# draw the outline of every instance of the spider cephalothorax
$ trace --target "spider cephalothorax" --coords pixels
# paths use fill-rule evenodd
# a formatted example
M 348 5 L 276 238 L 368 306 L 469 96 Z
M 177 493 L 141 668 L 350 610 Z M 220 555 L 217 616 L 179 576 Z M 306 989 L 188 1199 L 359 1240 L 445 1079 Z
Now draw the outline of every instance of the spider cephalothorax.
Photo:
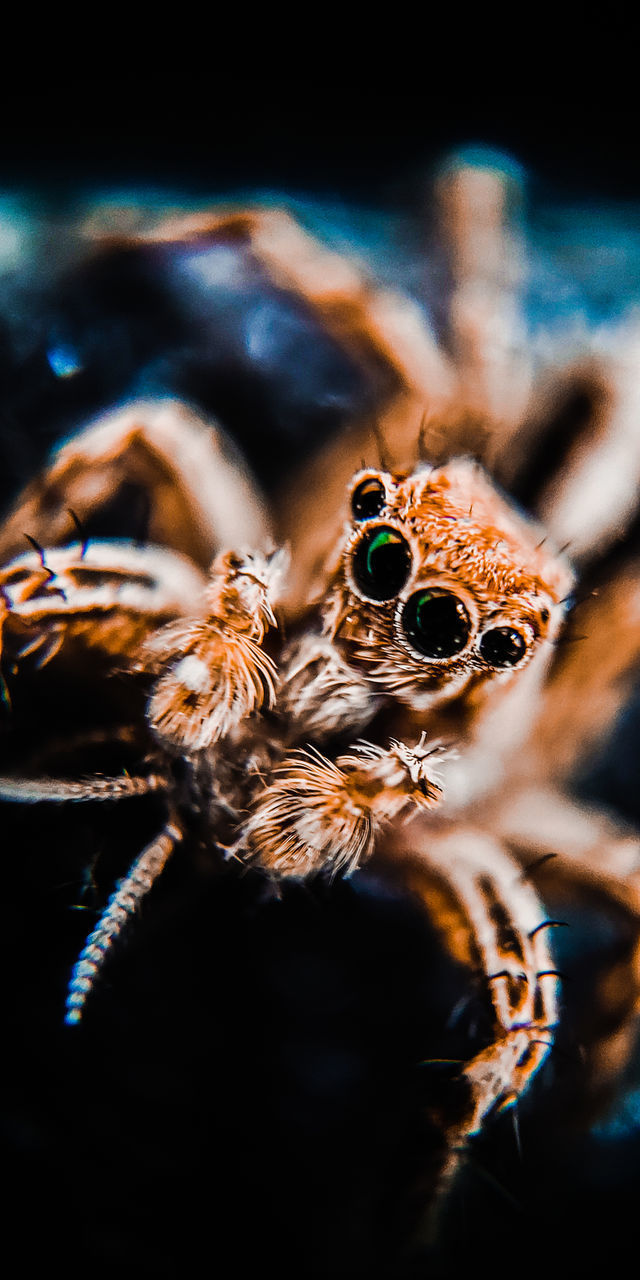
M 419 711 L 463 693 L 478 693 L 487 682 L 523 666 L 558 633 L 571 576 L 569 568 L 552 555 L 542 535 L 502 500 L 479 467 L 463 459 L 439 468 L 425 467 L 403 478 L 369 471 L 356 476 L 351 491 L 353 524 L 329 588 L 328 614 L 337 642 L 377 687 Z

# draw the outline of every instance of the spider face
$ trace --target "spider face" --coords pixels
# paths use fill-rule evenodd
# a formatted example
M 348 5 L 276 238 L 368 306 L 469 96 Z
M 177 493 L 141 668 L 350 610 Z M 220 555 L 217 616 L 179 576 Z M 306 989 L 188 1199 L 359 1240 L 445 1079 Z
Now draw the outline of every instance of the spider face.
M 402 478 L 370 470 L 356 475 L 350 489 L 351 521 L 335 586 L 342 613 L 337 632 L 348 659 L 414 709 L 420 710 L 514 674 L 548 646 L 558 631 L 571 578 L 570 568 L 541 545 L 541 532 L 498 496 L 481 470 L 468 460 L 457 460 L 439 468 L 423 468 Z

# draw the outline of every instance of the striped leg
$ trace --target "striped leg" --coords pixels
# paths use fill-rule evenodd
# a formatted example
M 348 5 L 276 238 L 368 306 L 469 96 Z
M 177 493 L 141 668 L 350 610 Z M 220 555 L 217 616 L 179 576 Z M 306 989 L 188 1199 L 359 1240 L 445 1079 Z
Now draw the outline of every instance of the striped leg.
M 96 926 L 89 936 L 72 973 L 67 996 L 65 1021 L 67 1025 L 77 1025 L 81 1020 L 85 1005 L 95 985 L 110 950 L 163 870 L 174 849 L 182 839 L 182 832 L 172 816 L 151 843 L 143 850 L 118 886 Z
M 21 659 L 35 655 L 38 667 L 48 664 L 63 644 L 75 641 L 84 648 L 121 661 L 129 659 L 149 632 L 171 619 L 197 612 L 206 582 L 204 575 L 185 557 L 161 548 L 107 540 L 30 551 L 13 559 L 0 570 L 0 590 L 4 610 L 0 618 L 7 650 Z
M 0 777 L 0 799 L 9 801 L 29 804 L 47 802 L 51 803 L 112 801 L 169 790 L 170 781 L 164 774 L 151 773 L 139 776 L 125 774 L 113 777 L 96 776 L 78 780 L 68 780 L 53 778 Z
M 469 947 L 467 958 L 480 964 L 491 990 L 496 1024 L 494 1041 L 464 1067 L 463 1074 L 470 1087 L 471 1101 L 465 1120 L 451 1128 L 448 1137 L 452 1157 L 451 1174 L 469 1137 L 478 1132 L 490 1112 L 510 1105 L 524 1092 L 549 1052 L 558 1018 L 558 979 L 547 943 L 549 923 L 537 894 L 502 846 L 485 834 L 468 828 L 441 836 L 423 827 L 418 844 L 409 837 L 394 836 L 394 858 L 410 887 L 427 903 L 453 952 L 460 955 L 460 923 L 464 926 Z M 441 909 L 432 892 L 435 877 L 455 905 L 454 913 Z
M 595 891 L 605 908 L 607 899 L 622 911 L 615 928 L 616 943 L 613 951 L 605 950 L 590 1004 L 590 1027 L 585 1065 L 590 1093 L 605 1095 L 621 1078 L 637 1046 L 638 1012 L 640 1005 L 640 837 L 638 831 L 592 806 L 583 805 L 550 787 L 535 786 L 508 794 L 490 815 L 491 829 L 527 862 L 540 865 L 540 874 L 554 891 L 573 898 L 582 885 L 592 896 Z

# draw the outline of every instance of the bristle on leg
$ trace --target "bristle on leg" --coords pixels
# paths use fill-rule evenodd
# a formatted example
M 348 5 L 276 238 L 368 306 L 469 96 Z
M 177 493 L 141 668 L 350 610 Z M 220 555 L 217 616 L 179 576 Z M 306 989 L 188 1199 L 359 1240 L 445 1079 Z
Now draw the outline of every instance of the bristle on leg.
M 147 643 L 141 656 L 141 665 L 159 673 L 148 704 L 148 718 L 155 734 L 168 749 L 188 752 L 205 750 L 230 732 L 242 720 L 263 706 L 271 707 L 275 699 L 276 668 L 272 658 L 260 648 L 267 628 L 277 624 L 269 596 L 283 566 L 283 552 L 271 556 L 223 554 L 214 563 L 211 579 L 205 595 L 206 614 L 203 619 L 176 622 L 161 630 Z
M 340 870 L 348 875 L 370 856 L 377 830 L 411 807 L 430 808 L 440 799 L 441 787 L 427 774 L 427 762 L 432 753 L 425 748 L 422 738 L 414 750 L 393 739 L 387 750 L 365 743 L 356 744 L 351 754 L 342 756 L 334 763 L 317 751 L 299 750 L 278 769 L 276 779 L 260 796 L 245 830 L 243 842 L 250 851 L 250 857 L 278 875 L 304 876 L 326 867 L 334 874 Z

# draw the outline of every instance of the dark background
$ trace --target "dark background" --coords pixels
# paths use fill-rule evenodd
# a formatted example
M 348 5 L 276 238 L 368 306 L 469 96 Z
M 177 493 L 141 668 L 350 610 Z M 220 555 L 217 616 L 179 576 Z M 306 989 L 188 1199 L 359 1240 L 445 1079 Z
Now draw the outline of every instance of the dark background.
M 452 70 L 446 87 L 434 88 L 428 60 L 420 79 L 408 69 L 404 85 L 391 82 L 372 64 L 368 80 L 337 73 L 330 63 L 323 75 L 315 68 L 298 78 L 275 68 L 271 77 L 228 77 L 214 69 L 189 76 L 179 64 L 159 66 L 156 73 L 130 74 L 118 64 L 113 74 L 82 75 L 77 69 L 52 81 L 40 77 L 2 89 L 3 128 L 0 143 L 0 181 L 62 187 L 68 183 L 135 183 L 153 181 L 194 190 L 241 185 L 321 192 L 332 189 L 351 197 L 381 192 L 415 176 L 416 169 L 430 164 L 450 148 L 477 141 L 505 149 L 558 190 L 584 197 L 632 198 L 640 191 L 633 86 L 625 87 L 623 66 L 615 88 L 577 56 L 560 65 L 549 60 L 554 41 L 550 36 L 546 62 L 541 60 L 538 77 L 512 66 L 509 75 L 469 78 L 447 61 L 453 51 L 430 49 L 429 57 L 443 57 L 443 73 Z

